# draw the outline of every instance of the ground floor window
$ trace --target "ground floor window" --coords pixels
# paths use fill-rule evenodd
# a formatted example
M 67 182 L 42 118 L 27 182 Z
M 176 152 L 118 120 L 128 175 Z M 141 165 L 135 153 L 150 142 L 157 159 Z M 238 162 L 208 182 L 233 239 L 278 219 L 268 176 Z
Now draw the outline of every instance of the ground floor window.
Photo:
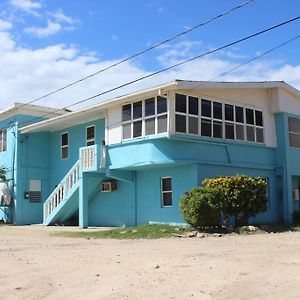
M 41 202 L 42 192 L 41 180 L 29 180 L 29 198 L 30 202 Z
M 161 180 L 161 196 L 162 206 L 164 207 L 168 207 L 172 206 L 172 181 L 171 177 L 162 177 Z

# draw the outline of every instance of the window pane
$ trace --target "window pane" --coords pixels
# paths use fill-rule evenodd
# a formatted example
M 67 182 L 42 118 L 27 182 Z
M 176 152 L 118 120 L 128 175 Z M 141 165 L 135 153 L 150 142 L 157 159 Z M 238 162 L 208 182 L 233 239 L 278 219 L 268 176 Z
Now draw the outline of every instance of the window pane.
M 145 135 L 150 135 L 155 134 L 155 118 L 149 118 L 151 119 L 146 119 L 145 122 Z
M 95 144 L 95 141 L 93 140 L 91 141 L 87 141 L 86 145 L 87 143 L 87 146 L 91 146 Z
M 126 121 L 131 120 L 131 104 L 126 104 L 128 105 L 124 105 L 122 108 L 122 121 Z
M 64 146 L 68 145 L 68 133 L 65 133 L 61 135 L 61 145 Z
M 133 119 L 137 119 L 142 117 L 142 101 L 137 102 L 133 103 Z
M 176 121 L 175 122 L 176 132 L 181 132 L 185 133 L 186 131 L 186 117 L 181 115 L 176 115 L 175 117 Z
M 138 137 L 142 135 L 142 121 L 136 121 L 138 122 L 134 122 L 133 125 L 133 138 Z
M 131 123 L 127 123 L 129 124 L 123 124 L 123 139 L 127 139 L 131 138 Z
M 203 99 L 201 101 L 201 115 L 207 117 L 211 117 L 211 101 Z
M 181 112 L 186 113 L 186 97 L 185 95 L 177 94 L 176 95 L 176 106 L 175 108 L 176 112 Z
M 236 128 L 236 140 L 244 140 L 244 126 L 242 125 L 238 125 L 237 123 Z
M 294 134 L 290 133 L 289 136 L 289 141 L 290 147 L 300 148 L 300 135 L 296 134 Z
M 4 129 L 3 132 L 3 151 L 6 151 L 7 149 L 7 129 Z
M 189 133 L 194 134 L 198 134 L 198 118 L 193 117 L 189 117 Z
M 157 118 L 158 126 L 158 133 L 162 133 L 167 131 L 167 115 L 162 115 L 164 116 L 160 116 Z
M 222 103 L 218 102 L 213 102 L 213 118 L 218 119 L 222 119 Z
M 170 192 L 166 193 L 161 194 L 163 195 L 163 206 L 172 206 L 172 193 Z
M 3 148 L 3 132 L 4 131 L 0 130 L 0 152 L 4 151 Z
M 87 140 L 94 139 L 95 137 L 95 127 L 93 126 L 89 127 L 87 129 Z
M 263 126 L 263 115 L 261 111 L 255 111 L 255 117 L 256 125 L 259 126 Z
M 254 142 L 255 140 L 254 127 L 247 126 L 246 128 L 247 140 L 248 141 L 252 141 Z
M 228 139 L 234 139 L 234 124 L 229 123 L 225 123 L 225 138 Z
M 202 119 L 201 120 L 201 135 L 203 136 L 207 136 L 211 137 L 211 122 L 210 120 Z
M 235 109 L 235 114 L 236 122 L 242 123 L 244 122 L 243 107 L 236 106 Z
M 162 178 L 162 191 L 171 191 L 172 189 L 172 187 L 171 178 Z
M 251 109 L 246 108 L 246 123 L 249 124 L 254 125 L 254 111 Z
M 145 100 L 145 116 L 150 116 L 155 114 L 155 98 L 152 98 Z
M 256 128 L 256 142 L 260 143 L 264 143 L 264 136 L 263 129 L 261 128 Z
M 218 138 L 222 138 L 222 122 L 220 122 L 214 121 L 213 124 L 213 137 Z
M 233 105 L 226 104 L 225 107 L 225 120 L 232 121 L 234 121 L 234 114 L 233 107 L 234 109 Z
M 194 97 L 189 97 L 189 114 L 198 115 L 198 98 Z
M 289 117 L 291 118 L 288 118 L 289 130 L 290 132 L 299 133 L 300 133 L 300 119 L 293 118 Z
M 167 112 L 167 98 L 166 98 L 159 96 L 157 98 L 157 114 L 163 113 Z
M 61 155 L 62 159 L 67 159 L 68 157 L 68 147 L 66 146 L 64 147 L 62 147 L 61 150 Z

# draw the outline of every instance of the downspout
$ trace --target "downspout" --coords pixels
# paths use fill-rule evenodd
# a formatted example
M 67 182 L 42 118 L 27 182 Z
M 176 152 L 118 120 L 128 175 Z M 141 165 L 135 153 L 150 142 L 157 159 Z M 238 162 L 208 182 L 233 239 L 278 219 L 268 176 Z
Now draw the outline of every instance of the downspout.
M 135 225 L 136 227 L 138 222 L 137 221 L 137 184 L 136 179 L 137 181 L 136 171 L 133 172 L 134 182 L 134 193 L 135 209 Z

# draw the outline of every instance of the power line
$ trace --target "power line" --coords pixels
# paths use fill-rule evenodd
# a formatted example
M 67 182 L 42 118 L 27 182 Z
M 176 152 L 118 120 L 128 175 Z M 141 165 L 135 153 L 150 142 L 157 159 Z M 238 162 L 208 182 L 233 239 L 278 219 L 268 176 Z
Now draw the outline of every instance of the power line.
M 231 13 L 249 4 L 255 0 L 249 0 L 245 2 L 211 18 L 199 24 L 195 25 L 188 29 L 157 43 L 145 49 L 115 63 L 110 65 L 82 78 L 50 92 L 44 95 L 34 99 L 24 104 L 25 105 L 31 104 L 35 102 L 57 93 L 77 84 L 81 82 L 113 68 L 119 65 L 142 55 L 157 48 L 174 40 L 193 31 L 210 23 Z
M 200 87 L 202 85 L 203 85 L 208 82 L 211 82 L 220 77 L 222 77 L 233 71 L 234 71 L 254 61 L 259 59 L 264 56 L 294 41 L 299 38 L 300 38 L 300 35 L 298 35 L 294 37 L 272 48 L 240 64 L 239 65 L 224 72 L 211 79 L 193 87 L 193 89 Z M 117 124 L 112 124 L 115 125 Z M 4 140 L 6 140 L 5 138 Z
M 70 107 L 80 104 L 98 97 L 127 86 L 140 81 L 151 77 L 179 66 L 195 60 L 216 52 L 245 41 L 254 37 L 258 36 L 275 29 L 300 19 L 300 15 L 296 17 L 288 20 L 255 33 L 229 43 L 223 46 L 214 49 L 202 54 L 196 56 L 173 65 L 154 72 L 123 84 L 90 97 L 81 100 L 67 106 L 63 109 Z M 50 113 L 40 116 L 39 118 L 47 116 L 61 110 L 62 109 L 57 109 Z M 27 124 L 37 119 L 38 118 L 33 119 L 19 124 Z

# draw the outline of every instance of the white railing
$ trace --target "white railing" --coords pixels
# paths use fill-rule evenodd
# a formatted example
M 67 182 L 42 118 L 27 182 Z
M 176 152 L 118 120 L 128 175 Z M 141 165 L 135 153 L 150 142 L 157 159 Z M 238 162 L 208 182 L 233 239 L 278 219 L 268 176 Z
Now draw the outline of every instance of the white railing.
M 59 204 L 65 199 L 67 195 L 79 180 L 80 168 L 80 164 L 78 160 L 72 168 L 55 189 L 45 202 L 44 205 L 44 221 L 48 217 Z
M 81 165 L 83 171 L 96 168 L 96 161 L 97 159 L 96 154 L 97 156 L 96 149 L 96 145 L 91 146 L 85 147 L 80 149 L 80 153 Z

